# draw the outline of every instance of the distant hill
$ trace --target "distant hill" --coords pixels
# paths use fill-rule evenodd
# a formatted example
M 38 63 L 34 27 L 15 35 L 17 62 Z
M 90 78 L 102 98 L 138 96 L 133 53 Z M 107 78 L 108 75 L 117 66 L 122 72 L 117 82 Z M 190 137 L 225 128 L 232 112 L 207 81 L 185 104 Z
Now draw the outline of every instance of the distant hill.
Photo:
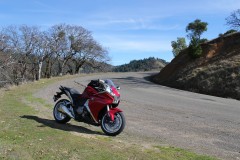
M 114 72 L 135 72 L 144 71 L 157 70 L 161 69 L 167 65 L 167 62 L 164 60 L 157 58 L 151 57 L 140 60 L 134 60 L 130 61 L 130 63 L 118 66 L 115 66 L 113 69 Z
M 211 95 L 225 97 L 229 97 L 234 98 L 240 100 L 240 32 L 232 34 L 223 36 L 208 42 L 201 44 L 202 49 L 203 53 L 201 57 L 196 59 L 192 59 L 188 54 L 189 50 L 187 49 L 183 51 L 170 62 L 166 67 L 161 70 L 159 74 L 153 77 L 153 82 L 154 81 L 160 84 L 180 89 L 192 91 Z

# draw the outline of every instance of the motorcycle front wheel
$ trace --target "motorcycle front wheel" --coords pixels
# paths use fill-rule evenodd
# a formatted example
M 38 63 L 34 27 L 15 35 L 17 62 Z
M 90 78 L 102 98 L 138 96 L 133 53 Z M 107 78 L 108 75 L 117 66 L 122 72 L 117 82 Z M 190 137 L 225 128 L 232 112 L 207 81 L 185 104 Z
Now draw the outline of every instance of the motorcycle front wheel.
M 101 127 L 104 133 L 110 136 L 115 136 L 121 133 L 125 127 L 125 118 L 122 112 L 116 112 L 114 116 L 114 121 L 111 120 L 107 112 L 102 118 L 101 123 Z

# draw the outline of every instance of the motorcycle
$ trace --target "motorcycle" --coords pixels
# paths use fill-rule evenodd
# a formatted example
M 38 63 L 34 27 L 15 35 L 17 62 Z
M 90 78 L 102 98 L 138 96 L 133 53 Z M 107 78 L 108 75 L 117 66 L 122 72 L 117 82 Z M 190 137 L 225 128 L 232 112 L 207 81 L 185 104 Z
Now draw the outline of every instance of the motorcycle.
M 56 122 L 64 124 L 70 121 L 72 118 L 79 122 L 83 122 L 91 125 L 100 126 L 104 133 L 110 136 L 115 136 L 121 133 L 125 126 L 125 118 L 123 112 L 118 108 L 117 108 L 120 102 L 120 92 L 119 94 L 120 87 L 115 86 L 115 84 L 109 79 L 105 80 L 93 80 L 89 83 L 81 94 L 76 90 L 72 88 L 61 86 L 59 87 L 60 91 L 55 94 L 53 98 L 55 103 L 58 99 L 59 100 L 55 105 L 53 111 L 53 115 Z M 60 99 L 62 95 L 66 95 L 69 99 Z M 76 82 L 77 83 L 81 85 L 80 83 Z

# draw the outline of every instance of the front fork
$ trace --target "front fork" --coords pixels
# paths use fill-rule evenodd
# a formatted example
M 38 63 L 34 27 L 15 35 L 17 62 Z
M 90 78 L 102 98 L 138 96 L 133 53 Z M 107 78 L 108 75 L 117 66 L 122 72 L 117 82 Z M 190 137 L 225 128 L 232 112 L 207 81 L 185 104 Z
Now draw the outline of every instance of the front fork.
M 110 108 L 108 104 L 107 106 L 107 110 L 108 116 L 109 116 L 111 121 L 114 121 L 115 113 L 120 112 L 121 112 L 123 111 L 117 108 Z

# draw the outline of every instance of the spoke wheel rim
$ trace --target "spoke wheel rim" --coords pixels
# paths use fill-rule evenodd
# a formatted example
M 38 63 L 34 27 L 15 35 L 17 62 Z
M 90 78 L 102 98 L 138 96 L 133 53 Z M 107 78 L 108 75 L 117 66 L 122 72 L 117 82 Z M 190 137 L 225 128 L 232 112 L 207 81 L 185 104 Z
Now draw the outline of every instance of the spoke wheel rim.
M 59 109 L 62 103 L 64 106 L 64 102 L 62 102 L 58 104 L 57 105 L 54 110 L 54 114 L 56 118 L 56 119 L 61 120 L 65 119 L 66 117 L 66 115 L 59 111 Z
M 118 113 L 116 113 L 114 117 L 114 121 L 111 121 L 110 116 L 109 118 L 108 114 L 105 114 L 102 120 L 102 125 L 105 131 L 109 133 L 115 133 L 120 130 L 123 123 L 123 121 L 121 115 Z

